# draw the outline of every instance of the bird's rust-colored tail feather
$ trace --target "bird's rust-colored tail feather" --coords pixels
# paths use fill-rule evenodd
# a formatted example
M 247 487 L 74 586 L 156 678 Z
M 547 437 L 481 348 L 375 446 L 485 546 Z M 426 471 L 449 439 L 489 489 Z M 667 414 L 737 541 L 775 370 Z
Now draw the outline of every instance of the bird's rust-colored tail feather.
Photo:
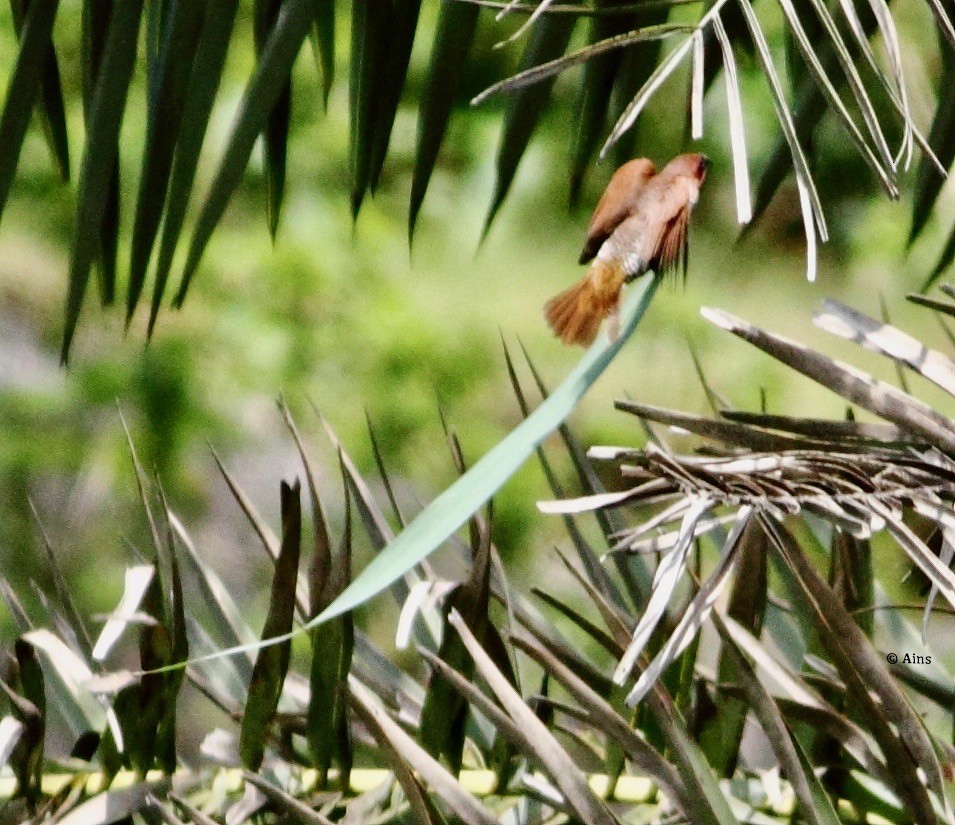
M 590 345 L 595 339 L 603 320 L 617 309 L 623 278 L 618 267 L 598 262 L 578 283 L 551 299 L 545 306 L 545 317 L 554 332 L 566 344 Z

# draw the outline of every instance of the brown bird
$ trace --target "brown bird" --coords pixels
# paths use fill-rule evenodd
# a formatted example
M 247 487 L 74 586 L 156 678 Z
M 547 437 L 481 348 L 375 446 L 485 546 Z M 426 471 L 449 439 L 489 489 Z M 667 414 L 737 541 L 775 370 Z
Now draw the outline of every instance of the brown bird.
M 614 173 L 592 216 L 580 260 L 581 264 L 593 261 L 587 273 L 577 284 L 553 298 L 545 306 L 545 317 L 555 333 L 564 343 L 588 345 L 593 342 L 603 320 L 611 315 L 610 339 L 616 338 L 616 316 L 622 286 L 651 269 L 661 275 L 682 266 L 685 275 L 689 216 L 696 203 L 710 162 L 703 154 L 685 154 L 672 159 L 658 174 L 651 160 L 642 158 L 629 161 Z

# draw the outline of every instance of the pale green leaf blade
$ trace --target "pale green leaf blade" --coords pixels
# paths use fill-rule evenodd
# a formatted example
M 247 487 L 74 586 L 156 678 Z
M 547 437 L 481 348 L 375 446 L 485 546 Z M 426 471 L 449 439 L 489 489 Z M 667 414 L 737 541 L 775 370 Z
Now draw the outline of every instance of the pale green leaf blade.
M 534 452 L 537 446 L 567 418 L 587 391 L 600 376 L 632 334 L 649 305 L 658 284 L 655 275 L 643 279 L 628 298 L 622 314 L 621 334 L 613 343 L 601 336 L 563 383 L 535 411 L 417 516 L 401 534 L 369 564 L 348 588 L 315 621 L 324 621 L 354 608 L 370 599 L 425 558 L 446 540 L 512 476 Z

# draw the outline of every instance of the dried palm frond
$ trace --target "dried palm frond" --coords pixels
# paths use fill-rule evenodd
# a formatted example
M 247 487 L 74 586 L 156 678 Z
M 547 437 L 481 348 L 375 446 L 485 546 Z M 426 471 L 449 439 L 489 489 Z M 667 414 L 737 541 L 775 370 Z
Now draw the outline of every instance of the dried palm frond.
M 952 458 L 955 423 L 921 401 L 859 371 L 716 310 L 703 309 L 704 316 L 891 423 L 828 421 L 723 410 L 721 419 L 709 419 L 631 402 L 618 402 L 617 407 L 643 419 L 698 434 L 707 440 L 696 455 L 679 455 L 651 443 L 645 448 L 595 447 L 588 453 L 593 459 L 615 462 L 622 482 L 621 491 L 540 503 L 542 511 L 567 515 L 637 505 L 654 508 L 649 517 L 615 534 L 612 552 L 666 552 L 654 582 L 654 593 L 614 677 L 624 682 L 661 619 L 679 578 L 688 570 L 691 543 L 710 534 L 724 547 L 724 562 L 699 591 L 656 663 L 642 674 L 627 700 L 637 702 L 688 643 L 712 608 L 711 591 L 726 580 L 740 545 L 741 528 L 755 516 L 765 522 L 769 534 L 789 519 L 806 512 L 828 523 L 833 531 L 864 542 L 880 531 L 887 531 L 932 584 L 929 606 L 937 591 L 955 608 L 955 576 L 929 544 L 908 524 L 910 512 L 929 520 L 946 538 L 955 524 L 955 462 Z M 953 361 L 899 330 L 834 302 L 827 302 L 815 321 L 823 328 L 882 353 L 953 394 Z M 726 524 L 734 524 L 734 532 L 725 538 Z M 664 598 L 654 599 L 662 587 Z

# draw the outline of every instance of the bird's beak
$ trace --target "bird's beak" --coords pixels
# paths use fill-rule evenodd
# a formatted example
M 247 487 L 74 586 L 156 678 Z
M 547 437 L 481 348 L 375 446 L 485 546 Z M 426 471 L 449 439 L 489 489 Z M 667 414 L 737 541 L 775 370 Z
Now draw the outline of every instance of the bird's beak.
M 699 165 L 699 175 L 701 179 L 705 176 L 707 172 L 711 165 L 711 160 L 705 155 L 701 155 Z

